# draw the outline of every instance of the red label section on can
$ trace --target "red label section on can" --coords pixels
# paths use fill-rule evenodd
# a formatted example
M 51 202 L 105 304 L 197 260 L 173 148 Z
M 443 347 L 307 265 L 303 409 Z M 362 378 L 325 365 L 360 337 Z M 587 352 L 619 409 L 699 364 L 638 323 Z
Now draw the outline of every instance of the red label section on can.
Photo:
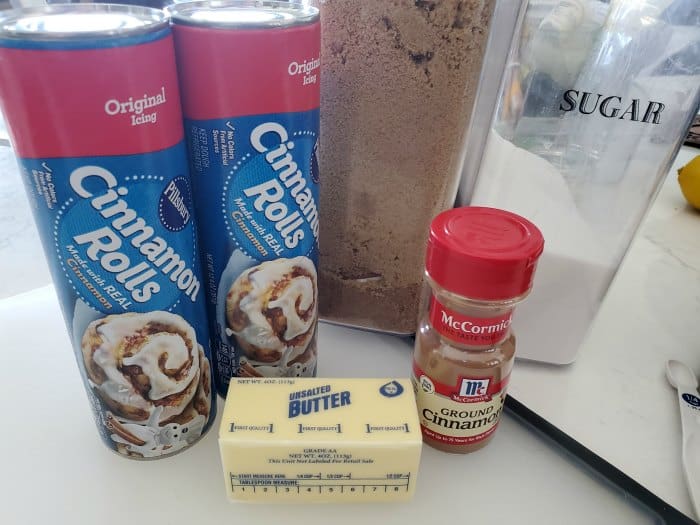
M 218 119 L 227 116 L 243 116 L 306 111 L 317 109 L 320 104 L 320 60 L 319 56 L 320 23 L 283 29 L 246 29 L 232 30 L 174 25 L 176 54 L 180 59 L 178 64 L 183 100 L 183 112 L 186 118 L 194 120 Z
M 172 34 L 156 40 L 132 46 L 119 46 L 97 49 L 46 49 L 42 50 L 0 47 L 0 94 L 17 155 L 22 158 L 82 157 L 138 154 L 162 150 L 177 145 L 184 138 L 177 74 L 173 66 L 174 54 Z M 19 69 L 28 73 L 8 78 L 9 72 Z M 154 69 L 154 57 L 160 57 L 160 67 Z M 128 63 L 128 78 L 123 74 Z
M 443 336 L 451 340 L 462 344 L 483 346 L 496 344 L 505 338 L 511 325 L 512 311 L 500 316 L 488 318 L 483 318 L 468 316 L 451 309 L 440 303 L 434 295 L 430 303 L 429 322 Z

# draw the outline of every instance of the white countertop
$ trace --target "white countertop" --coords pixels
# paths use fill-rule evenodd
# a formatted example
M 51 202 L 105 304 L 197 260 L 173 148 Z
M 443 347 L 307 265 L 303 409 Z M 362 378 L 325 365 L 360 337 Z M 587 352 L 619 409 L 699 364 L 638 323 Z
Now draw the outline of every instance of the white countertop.
M 677 183 L 676 169 L 700 153 L 697 149 L 683 148 L 645 221 L 642 225 L 606 297 L 576 362 L 562 367 L 517 361 L 508 393 L 621 470 L 665 501 L 689 516 L 694 515 L 682 473 L 680 419 L 676 392 L 666 381 L 664 368 L 667 358 L 684 360 L 696 373 L 700 373 L 700 213 L 691 209 L 685 202 Z
M 50 286 L 0 300 L 0 325 L 5 361 L 0 370 L 0 394 L 7 401 L 0 450 L 5 475 L 0 478 L 0 523 L 126 523 L 130 520 L 173 524 L 222 522 L 260 523 L 264 521 L 357 523 L 362 522 L 430 523 L 463 517 L 497 523 L 509 520 L 521 523 L 643 523 L 645 518 L 631 503 L 575 466 L 561 453 L 507 415 L 492 444 L 478 454 L 452 457 L 425 447 L 415 502 L 401 505 L 307 506 L 255 506 L 230 504 L 225 499 L 214 428 L 199 445 L 173 458 L 152 462 L 130 462 L 111 453 L 101 443 L 95 430 L 53 290 Z M 667 181 L 617 277 L 576 364 L 560 367 L 517 361 L 509 393 L 681 511 L 693 516 L 682 475 L 680 460 L 680 422 L 675 394 L 665 381 L 662 365 L 669 356 L 683 359 L 700 372 L 700 275 L 700 214 L 686 207 L 673 175 Z M 401 339 L 325 325 L 321 326 L 320 376 L 408 376 L 411 352 L 410 343 Z M 24 246 L 33 243 L 31 229 L 4 242 L 0 234 L 0 257 L 12 258 L 16 272 L 0 288 L 28 289 L 46 281 L 45 267 L 33 256 L 21 262 Z M 684 164 L 697 150 L 683 150 L 676 164 Z M 1 227 L 1 234 L 12 233 L 14 228 Z M 20 216 L 0 214 L 0 221 Z
M 349 524 L 394 523 L 438 524 L 455 520 L 489 524 L 517 523 L 545 525 L 635 524 L 656 523 L 633 502 L 579 467 L 564 454 L 506 414 L 492 442 L 484 449 L 471 455 L 450 455 L 424 446 L 415 499 L 409 503 L 330 505 L 262 505 L 229 503 L 226 498 L 216 439 L 218 423 L 201 442 L 173 458 L 144 462 L 125 459 L 108 450 L 98 438 L 52 287 L 48 287 L 0 301 L 0 324 L 5 360 L 0 369 L 0 394 L 5 403 L 3 431 L 0 436 L 0 460 L 4 475 L 0 477 L 0 524 L 77 524 L 123 525 L 133 523 L 180 525 L 227 523 Z M 320 375 L 341 377 L 364 376 L 405 376 L 409 373 L 412 347 L 407 340 L 322 324 L 320 331 Z

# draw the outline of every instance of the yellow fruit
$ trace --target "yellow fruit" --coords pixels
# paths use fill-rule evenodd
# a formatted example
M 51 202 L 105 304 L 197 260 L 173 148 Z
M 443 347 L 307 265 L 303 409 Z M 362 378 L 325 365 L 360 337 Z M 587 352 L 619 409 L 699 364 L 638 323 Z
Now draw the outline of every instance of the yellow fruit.
M 699 210 L 700 210 L 700 156 L 697 156 L 678 171 L 678 181 L 683 195 L 690 205 Z

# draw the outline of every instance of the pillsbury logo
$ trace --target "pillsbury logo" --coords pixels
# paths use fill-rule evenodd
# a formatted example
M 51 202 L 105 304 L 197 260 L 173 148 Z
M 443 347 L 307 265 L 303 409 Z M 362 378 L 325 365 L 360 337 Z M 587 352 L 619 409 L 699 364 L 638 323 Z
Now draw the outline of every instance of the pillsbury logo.
M 160 221 L 169 231 L 175 232 L 183 230 L 189 222 L 191 218 L 191 212 L 192 202 L 188 180 L 183 176 L 177 176 L 167 184 L 160 197 L 158 210 Z
M 310 176 L 314 183 L 319 184 L 320 180 L 319 168 L 318 157 L 318 152 L 319 142 L 317 139 L 314 144 L 310 168 Z

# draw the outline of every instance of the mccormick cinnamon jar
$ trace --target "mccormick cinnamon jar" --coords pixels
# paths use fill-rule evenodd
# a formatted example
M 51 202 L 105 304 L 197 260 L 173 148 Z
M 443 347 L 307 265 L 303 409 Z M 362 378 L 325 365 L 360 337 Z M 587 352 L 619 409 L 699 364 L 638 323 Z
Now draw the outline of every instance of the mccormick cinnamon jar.
M 465 453 L 479 449 L 488 443 L 497 427 L 504 404 L 507 386 L 515 355 L 515 337 L 510 328 L 514 307 L 527 296 L 532 284 L 537 261 L 543 250 L 544 240 L 538 228 L 528 220 L 507 211 L 482 207 L 465 207 L 446 211 L 438 215 L 431 224 L 426 257 L 425 286 L 415 345 L 412 380 L 416 395 L 424 442 L 434 447 L 448 452 Z

